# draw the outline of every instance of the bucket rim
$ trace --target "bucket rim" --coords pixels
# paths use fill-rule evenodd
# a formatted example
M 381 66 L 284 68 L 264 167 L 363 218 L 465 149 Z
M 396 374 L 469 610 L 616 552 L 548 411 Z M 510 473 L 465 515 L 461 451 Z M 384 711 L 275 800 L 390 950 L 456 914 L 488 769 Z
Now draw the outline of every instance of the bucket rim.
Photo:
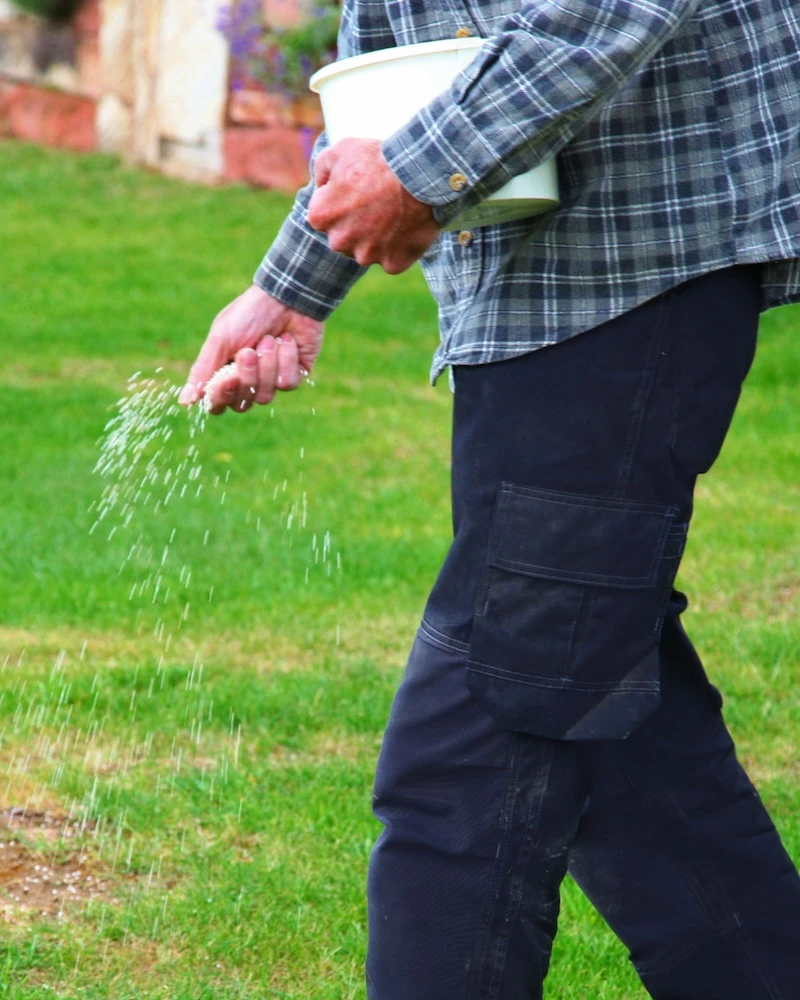
M 487 40 L 479 37 L 467 37 L 465 38 L 453 38 L 393 47 L 362 54 L 337 61 L 317 71 L 309 80 L 309 88 L 316 93 L 320 93 L 320 87 L 333 78 L 358 69 L 377 64 L 388 63 L 420 55 L 434 55 L 456 51 L 479 50 Z

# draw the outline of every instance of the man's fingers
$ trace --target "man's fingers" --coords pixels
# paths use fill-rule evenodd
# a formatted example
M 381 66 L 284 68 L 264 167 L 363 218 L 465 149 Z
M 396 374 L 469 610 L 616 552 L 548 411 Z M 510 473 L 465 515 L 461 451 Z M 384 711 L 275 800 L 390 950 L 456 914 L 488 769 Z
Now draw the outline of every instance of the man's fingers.
M 274 397 L 277 376 L 278 352 L 275 339 L 268 335 L 260 341 L 256 349 L 258 369 L 258 379 L 255 397 L 255 402 L 263 405 L 271 402 Z
M 314 177 L 316 188 L 322 188 L 329 180 L 335 155 L 330 148 L 322 151 L 318 156 L 315 163 L 315 173 Z
M 331 249 L 338 253 L 351 258 L 356 258 L 356 253 L 354 245 L 356 239 L 350 231 L 341 226 L 327 226 L 327 232 L 329 245 Z
M 290 334 L 284 333 L 277 340 L 270 336 L 263 337 L 255 349 L 245 348 L 236 353 L 236 371 L 213 384 L 208 395 L 208 410 L 213 415 L 219 415 L 229 408 L 238 413 L 247 412 L 255 403 L 264 404 L 271 402 L 277 389 L 294 390 L 301 384 L 303 376 L 299 359 L 299 349 L 296 341 Z
M 211 413 L 219 414 L 229 407 L 243 413 L 255 402 L 268 403 L 274 396 L 279 373 L 287 386 L 293 387 L 299 380 L 297 353 L 301 353 L 304 367 L 310 370 L 319 354 L 323 333 L 323 323 L 286 306 L 254 284 L 218 314 L 190 372 L 188 381 L 180 393 L 179 400 L 184 406 L 195 404 L 205 397 L 205 405 Z M 278 367 L 278 349 L 276 337 L 285 331 L 291 331 L 297 339 L 284 354 L 280 374 Z M 213 377 L 234 358 L 233 373 L 218 379 Z
M 307 217 L 309 224 L 318 231 L 325 232 L 330 228 L 336 218 L 335 207 L 329 196 L 328 189 L 323 188 L 315 191 L 309 203 Z
M 409 269 L 417 260 L 419 255 L 409 254 L 391 254 L 386 256 L 379 262 L 384 271 L 390 275 L 397 275 Z
M 258 377 L 258 361 L 256 352 L 251 348 L 242 348 L 236 355 L 237 372 L 239 377 L 239 385 L 237 395 L 232 407 L 236 412 L 241 413 L 245 412 L 251 408 L 255 400 Z
M 284 391 L 296 389 L 301 383 L 302 377 L 300 372 L 298 346 L 294 338 L 289 333 L 283 333 L 279 339 L 277 353 L 278 357 L 277 388 Z
M 179 402 L 183 405 L 190 405 L 198 401 L 201 397 L 202 389 L 215 372 L 231 359 L 226 345 L 221 338 L 212 333 L 206 340 L 195 362 L 190 371 L 187 383 L 179 397 Z
M 207 403 L 209 412 L 213 415 L 218 415 L 223 413 L 227 407 L 235 404 L 239 391 L 240 382 L 238 372 L 233 372 L 214 384 L 209 393 Z

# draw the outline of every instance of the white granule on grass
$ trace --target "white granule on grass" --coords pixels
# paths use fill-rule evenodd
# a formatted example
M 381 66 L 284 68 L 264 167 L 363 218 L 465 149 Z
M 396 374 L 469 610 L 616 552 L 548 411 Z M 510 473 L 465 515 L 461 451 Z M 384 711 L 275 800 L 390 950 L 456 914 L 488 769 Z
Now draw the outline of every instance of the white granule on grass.
M 213 376 L 209 379 L 204 388 L 204 394 L 199 404 L 206 413 L 210 412 L 211 407 L 210 396 L 211 392 L 222 382 L 237 372 L 237 367 L 235 362 L 231 362 L 216 371 Z

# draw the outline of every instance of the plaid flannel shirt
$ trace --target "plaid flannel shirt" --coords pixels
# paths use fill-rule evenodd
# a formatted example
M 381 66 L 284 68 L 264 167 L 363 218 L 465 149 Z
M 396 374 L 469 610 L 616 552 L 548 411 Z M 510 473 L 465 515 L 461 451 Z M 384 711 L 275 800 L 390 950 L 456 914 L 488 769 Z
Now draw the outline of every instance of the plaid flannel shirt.
M 443 232 L 421 261 L 439 308 L 441 343 L 433 362 L 432 379 L 451 364 L 480 364 L 509 358 L 568 338 L 600 324 L 691 277 L 732 264 L 763 262 L 763 309 L 800 299 L 800 11 L 794 0 L 524 0 L 345 0 L 340 36 L 340 58 L 383 48 L 470 34 L 488 39 L 470 66 L 439 96 L 382 145 L 385 158 L 404 186 L 444 223 L 550 156 L 558 155 L 561 207 L 539 218 L 474 229 L 472 233 Z M 337 306 L 364 269 L 330 249 L 324 236 L 309 227 L 305 213 L 314 186 L 300 190 L 292 211 L 255 276 L 256 283 L 286 304 L 322 320 Z M 453 173 L 463 174 L 468 184 L 456 193 L 449 183 Z

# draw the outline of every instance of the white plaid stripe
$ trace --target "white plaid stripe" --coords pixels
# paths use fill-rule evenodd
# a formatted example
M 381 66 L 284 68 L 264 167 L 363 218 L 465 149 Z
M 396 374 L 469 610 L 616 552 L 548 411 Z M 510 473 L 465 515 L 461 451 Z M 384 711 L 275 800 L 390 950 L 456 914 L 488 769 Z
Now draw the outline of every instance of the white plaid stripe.
M 405 186 L 446 222 L 517 174 L 558 153 L 562 204 L 558 210 L 534 220 L 476 229 L 472 244 L 462 248 L 455 233 L 444 233 L 421 262 L 439 306 L 441 339 L 431 374 L 435 378 L 447 364 L 479 364 L 508 358 L 575 336 L 691 277 L 737 263 L 764 262 L 763 308 L 800 299 L 800 13 L 792 0 L 537 0 L 522 4 L 509 0 L 346 0 L 340 47 L 342 57 L 374 49 L 450 37 L 463 25 L 490 41 L 451 87 L 383 145 L 387 159 Z M 332 251 L 304 220 L 310 189 L 305 189 L 255 279 L 281 300 L 321 318 L 333 310 L 363 269 Z M 447 182 L 455 171 L 467 176 L 468 187 L 456 196 Z

